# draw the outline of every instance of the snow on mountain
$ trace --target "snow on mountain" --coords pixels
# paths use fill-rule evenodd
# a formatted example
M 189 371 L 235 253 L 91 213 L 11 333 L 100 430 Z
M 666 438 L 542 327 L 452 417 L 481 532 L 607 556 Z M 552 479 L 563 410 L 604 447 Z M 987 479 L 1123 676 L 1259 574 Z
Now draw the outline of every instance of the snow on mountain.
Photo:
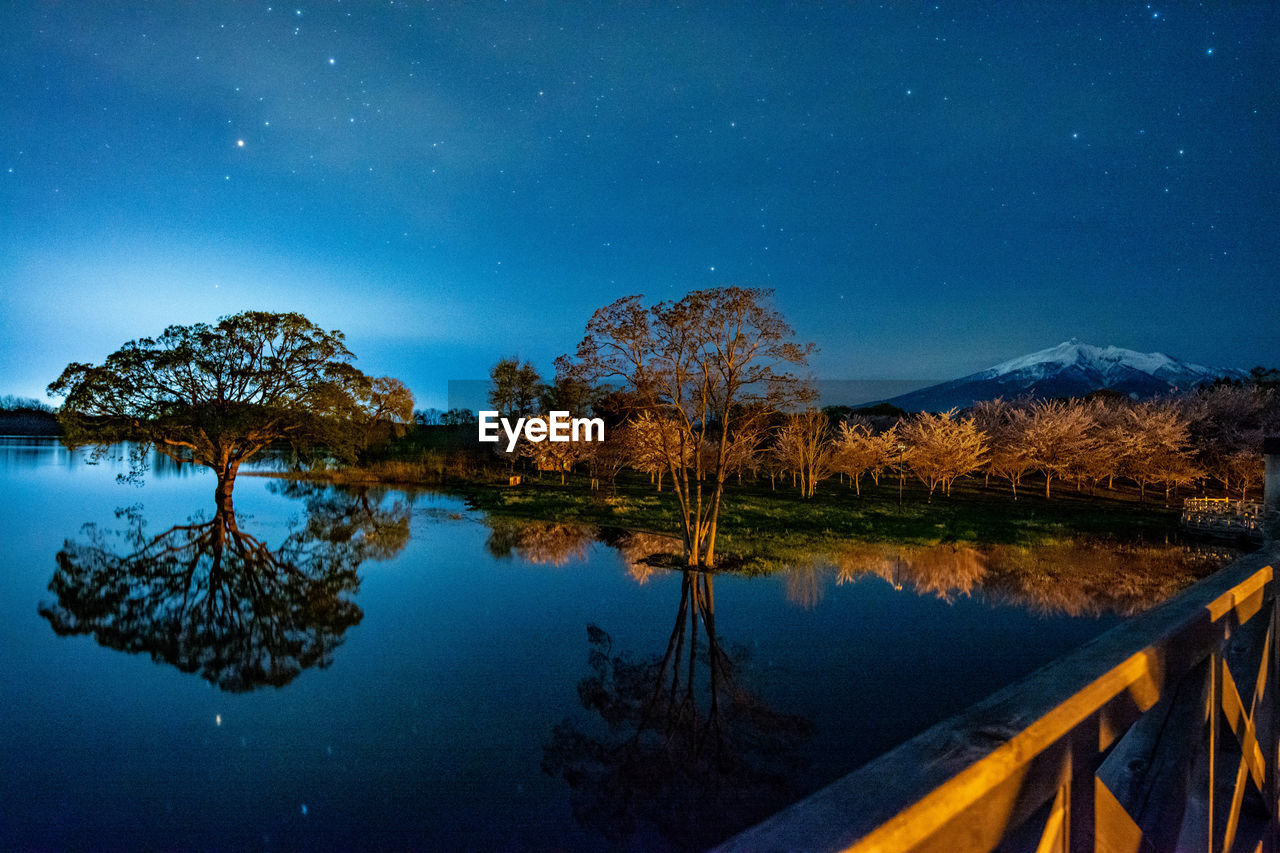
M 1244 370 L 1215 368 L 1185 362 L 1161 353 L 1143 353 L 1114 346 L 1098 347 L 1072 339 L 1051 348 L 1012 359 L 973 374 L 896 397 L 886 401 L 908 411 L 928 410 L 933 411 L 967 407 L 979 400 L 1002 396 L 1006 399 L 1023 394 L 1044 397 L 1080 396 L 1103 388 L 1134 397 L 1146 397 L 1190 388 L 1220 376 L 1243 377 L 1248 374 Z

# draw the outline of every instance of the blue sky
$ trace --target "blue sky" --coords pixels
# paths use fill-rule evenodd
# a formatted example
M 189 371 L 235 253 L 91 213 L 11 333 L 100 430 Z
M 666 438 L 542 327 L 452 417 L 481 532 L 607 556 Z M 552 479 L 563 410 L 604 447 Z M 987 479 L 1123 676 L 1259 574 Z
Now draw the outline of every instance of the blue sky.
M 800 338 L 818 343 L 812 373 L 824 379 L 951 378 L 1072 337 L 1225 366 L 1277 365 L 1280 160 L 1278 9 L 1274 4 L 656 4 L 410 3 L 62 4 L 17 2 L 5 5 L 0 139 L 0 392 L 37 396 L 69 361 L 98 361 L 128 339 L 250 308 L 301 311 L 324 327 L 343 329 L 365 372 L 402 377 L 425 405 L 443 405 L 447 380 L 481 377 L 498 357 L 517 353 L 544 368 L 575 345 L 592 310 L 627 293 L 674 299 L 695 288 L 732 284 L 770 287 Z

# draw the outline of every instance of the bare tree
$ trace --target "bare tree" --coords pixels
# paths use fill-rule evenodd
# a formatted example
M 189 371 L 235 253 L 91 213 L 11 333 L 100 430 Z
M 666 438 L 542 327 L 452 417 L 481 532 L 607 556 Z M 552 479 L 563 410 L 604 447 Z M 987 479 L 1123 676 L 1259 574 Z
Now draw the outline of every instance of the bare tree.
M 860 480 L 863 475 L 870 473 L 877 478 L 885 466 L 888 454 L 884 443 L 872 433 L 865 419 L 849 419 L 841 422 L 832 443 L 830 464 L 832 469 L 843 475 L 848 476 L 855 489 L 856 494 L 860 495 Z
M 632 464 L 637 437 L 636 430 L 632 424 L 624 423 L 608 431 L 604 441 L 585 443 L 581 444 L 581 459 L 587 464 L 591 490 L 598 490 L 601 486 L 601 480 L 606 478 L 612 487 L 621 469 Z
M 684 432 L 686 425 L 672 417 L 663 417 L 650 411 L 641 411 L 626 423 L 634 436 L 628 448 L 630 456 L 629 465 L 637 471 L 649 474 L 651 482 L 656 482 L 658 492 L 662 491 L 663 480 L 673 459 L 673 454 L 679 454 L 674 461 L 676 467 L 687 468 L 691 465 L 696 447 L 695 437 Z
M 1184 400 L 1191 443 L 1196 450 L 1198 463 L 1207 474 L 1219 482 L 1225 492 L 1230 493 L 1234 487 L 1240 490 L 1241 501 L 1246 498 L 1249 490 L 1257 486 L 1263 475 L 1261 448 L 1264 433 L 1277 427 L 1272 421 L 1276 398 L 1275 391 L 1265 387 L 1219 385 L 1195 393 Z
M 975 426 L 987 435 L 989 452 L 983 470 L 988 479 L 992 476 L 1009 481 L 1014 501 L 1018 498 L 1017 491 L 1023 476 L 1036 467 L 1023 438 L 1023 432 L 1029 419 L 1027 408 L 1029 401 L 1005 402 L 1001 397 L 977 403 L 972 410 Z
M 774 451 L 784 468 L 792 472 L 802 497 L 808 498 L 816 494 L 817 484 L 831 472 L 831 449 L 828 445 L 827 417 L 821 410 L 811 408 L 802 412 L 789 415 L 775 437 Z
M 594 382 L 620 382 L 640 409 L 680 423 L 678 431 L 659 430 L 667 465 L 679 505 L 685 557 L 689 565 L 713 566 L 730 437 L 746 418 L 758 418 L 798 399 L 799 381 L 781 369 L 786 365 L 804 365 L 812 345 L 798 346 L 782 316 L 768 305 L 769 292 L 764 290 L 729 287 L 691 292 L 678 302 L 661 302 L 646 310 L 638 296 L 625 297 L 593 313 L 577 351 L 578 369 Z M 704 494 L 702 458 L 696 447 L 715 442 L 718 451 L 709 463 L 710 494 Z M 684 462 L 692 452 L 692 469 Z M 671 431 L 674 444 L 666 443 Z
M 978 469 L 985 459 L 987 452 L 985 436 L 976 426 L 972 418 L 958 418 L 955 409 L 939 414 L 921 413 L 907 423 L 903 435 L 910 449 L 906 464 L 928 488 L 930 497 L 939 486 L 948 497 L 955 479 Z
M 1141 499 L 1145 499 L 1146 487 L 1153 483 L 1166 483 L 1166 499 L 1173 485 L 1195 481 L 1200 475 L 1200 470 L 1194 466 L 1189 448 L 1189 428 L 1179 405 L 1172 400 L 1154 400 L 1140 403 L 1129 409 L 1128 445 L 1125 449 L 1125 473 L 1139 485 Z
M 1045 477 L 1045 497 L 1051 498 L 1051 484 L 1053 477 L 1068 477 L 1080 458 L 1092 450 L 1095 440 L 1091 434 L 1092 422 L 1086 409 L 1071 402 L 1056 400 L 1046 400 L 1033 404 L 1022 432 L 1023 441 L 1029 457 Z

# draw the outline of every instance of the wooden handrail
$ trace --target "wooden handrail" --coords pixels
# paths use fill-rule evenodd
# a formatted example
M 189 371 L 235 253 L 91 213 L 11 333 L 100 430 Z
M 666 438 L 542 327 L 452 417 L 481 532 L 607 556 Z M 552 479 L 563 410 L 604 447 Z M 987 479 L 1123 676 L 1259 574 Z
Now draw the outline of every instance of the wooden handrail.
M 1276 772 L 1280 710 L 1276 705 L 1275 548 L 1244 557 L 1152 610 L 1133 619 L 917 737 L 722 845 L 719 850 L 973 851 L 1023 847 L 1030 850 L 1270 850 L 1280 849 Z

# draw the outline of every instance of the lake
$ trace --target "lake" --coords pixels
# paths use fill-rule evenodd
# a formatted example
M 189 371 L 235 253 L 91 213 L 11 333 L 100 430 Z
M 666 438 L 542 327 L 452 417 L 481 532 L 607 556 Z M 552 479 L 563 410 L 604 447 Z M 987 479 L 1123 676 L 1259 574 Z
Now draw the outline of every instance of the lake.
M 386 490 L 344 491 L 241 475 L 230 514 L 214 506 L 212 476 L 157 463 L 141 486 L 118 483 L 119 463 L 90 464 L 47 439 L 0 438 L 1 534 L 8 545 L 0 582 L 0 680 L 5 686 L 0 846 L 6 849 L 685 849 L 714 844 L 1064 653 L 1223 561 L 1178 547 L 1072 543 L 1048 549 L 920 547 L 840 543 L 789 571 L 756 578 L 683 572 L 654 565 L 672 543 L 658 536 L 489 519 L 454 495 Z

